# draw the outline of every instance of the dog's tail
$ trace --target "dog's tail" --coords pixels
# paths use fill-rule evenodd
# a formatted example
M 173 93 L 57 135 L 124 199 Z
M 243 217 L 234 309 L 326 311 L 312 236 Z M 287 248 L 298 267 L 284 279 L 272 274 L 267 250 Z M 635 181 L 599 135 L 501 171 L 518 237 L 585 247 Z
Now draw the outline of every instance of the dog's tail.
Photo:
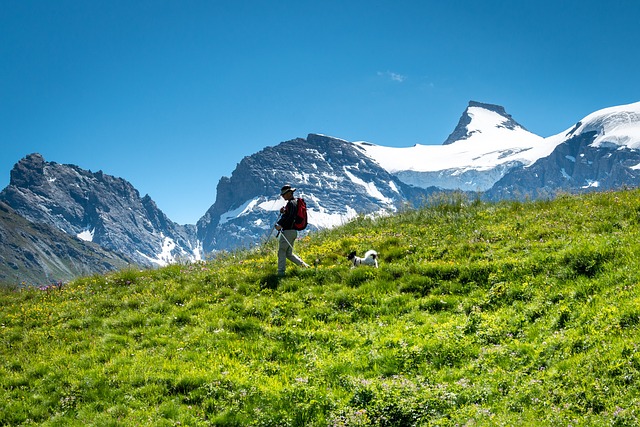
M 364 258 L 366 258 L 370 257 L 374 259 L 377 259 L 378 257 L 378 253 L 374 250 L 370 250 L 366 252 Z

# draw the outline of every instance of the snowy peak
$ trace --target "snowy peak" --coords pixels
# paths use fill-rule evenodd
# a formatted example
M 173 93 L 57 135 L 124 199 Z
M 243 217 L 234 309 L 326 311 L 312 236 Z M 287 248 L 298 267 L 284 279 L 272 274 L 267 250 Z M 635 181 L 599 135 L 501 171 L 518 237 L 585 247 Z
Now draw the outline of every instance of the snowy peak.
M 551 197 L 559 192 L 575 193 L 612 190 L 627 187 L 636 187 L 640 185 L 640 120 L 640 102 L 631 104 L 602 109 L 588 115 L 567 130 L 556 135 L 546 138 L 544 145 L 556 147 L 551 153 L 525 168 L 513 169 L 492 187 L 485 195 L 488 199 L 497 200 L 508 198 L 530 198 Z
M 489 133 L 496 133 L 490 131 L 497 129 L 513 130 L 520 129 L 527 130 L 518 123 L 505 111 L 504 107 L 497 105 L 470 101 L 468 106 L 462 115 L 456 127 L 443 144 L 448 145 L 460 141 L 469 139 L 474 135 L 489 131 Z
M 528 165 L 549 154 L 555 147 L 551 144 L 546 144 L 543 138 L 528 131 L 520 125 L 500 106 L 471 101 L 463 114 L 457 127 L 443 145 L 418 145 L 404 148 L 384 147 L 366 143 L 356 143 L 363 151 L 383 168 L 403 182 L 415 187 L 424 188 L 436 187 L 449 190 L 484 191 L 490 188 L 513 167 Z
M 630 104 L 607 108 L 595 112 L 587 116 L 576 124 L 573 128 L 567 131 L 562 134 L 566 140 L 575 136 L 587 133 L 595 133 L 595 139 L 590 145 L 594 147 L 611 146 L 627 147 L 633 149 L 640 148 L 640 102 Z

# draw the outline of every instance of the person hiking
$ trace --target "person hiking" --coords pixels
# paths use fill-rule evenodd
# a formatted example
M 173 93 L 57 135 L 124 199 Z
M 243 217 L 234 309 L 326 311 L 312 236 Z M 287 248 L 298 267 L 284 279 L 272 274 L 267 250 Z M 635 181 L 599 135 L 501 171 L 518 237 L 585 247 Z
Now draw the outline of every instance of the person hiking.
M 281 188 L 280 195 L 287 201 L 286 205 L 280 209 L 281 216 L 274 227 L 279 233 L 278 258 L 278 276 L 284 276 L 286 268 L 286 260 L 288 259 L 295 264 L 305 268 L 310 267 L 300 257 L 293 253 L 293 246 L 298 234 L 294 226 L 297 214 L 297 207 L 298 200 L 293 196 L 296 189 L 291 187 L 291 185 L 286 185 Z

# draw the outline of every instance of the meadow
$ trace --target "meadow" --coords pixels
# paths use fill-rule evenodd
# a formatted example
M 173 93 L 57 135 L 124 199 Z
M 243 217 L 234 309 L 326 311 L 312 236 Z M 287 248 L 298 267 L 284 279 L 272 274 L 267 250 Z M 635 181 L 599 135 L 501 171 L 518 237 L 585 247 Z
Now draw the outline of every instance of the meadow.
M 275 239 L 252 249 L 223 254 L 207 262 L 173 265 L 155 270 L 124 270 L 111 275 L 86 277 L 45 289 L 4 288 L 0 293 L 0 425 L 15 426 L 390 426 L 636 426 L 640 424 L 640 190 L 627 190 L 578 196 L 560 195 L 555 200 L 487 203 L 457 195 L 444 196 L 419 209 L 408 208 L 394 216 L 357 219 L 341 227 L 312 234 L 296 242 L 296 251 L 312 268 L 302 269 L 289 265 L 286 278 L 277 278 Z M 372 248 L 380 253 L 380 267 L 351 269 L 344 255 L 355 249 L 360 254 Z

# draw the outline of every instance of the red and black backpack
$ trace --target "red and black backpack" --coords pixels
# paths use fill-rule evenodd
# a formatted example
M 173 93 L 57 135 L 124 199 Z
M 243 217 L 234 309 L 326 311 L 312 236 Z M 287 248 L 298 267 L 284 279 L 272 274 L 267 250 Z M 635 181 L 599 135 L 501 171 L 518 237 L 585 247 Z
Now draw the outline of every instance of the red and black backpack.
M 307 209 L 305 200 L 302 198 L 297 198 L 297 210 L 295 219 L 292 228 L 299 231 L 304 230 L 307 226 Z

